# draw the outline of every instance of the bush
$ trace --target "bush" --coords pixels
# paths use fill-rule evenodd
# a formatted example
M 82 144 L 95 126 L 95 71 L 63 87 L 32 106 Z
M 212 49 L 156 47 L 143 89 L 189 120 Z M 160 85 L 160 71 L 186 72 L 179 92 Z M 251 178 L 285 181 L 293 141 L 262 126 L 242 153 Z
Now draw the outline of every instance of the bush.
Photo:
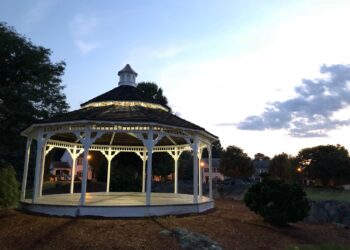
M 244 198 L 245 204 L 253 211 L 263 217 L 265 221 L 275 225 L 284 225 L 290 222 L 296 222 L 304 219 L 308 214 L 310 208 L 304 191 L 300 186 L 293 184 L 287 184 L 280 180 L 272 179 L 268 177 L 263 179 L 263 181 L 254 185 L 249 189 Z
M 19 198 L 19 185 L 16 179 L 16 173 L 12 165 L 1 160 L 0 161 L 0 207 L 7 207 L 16 206 L 18 202 Z

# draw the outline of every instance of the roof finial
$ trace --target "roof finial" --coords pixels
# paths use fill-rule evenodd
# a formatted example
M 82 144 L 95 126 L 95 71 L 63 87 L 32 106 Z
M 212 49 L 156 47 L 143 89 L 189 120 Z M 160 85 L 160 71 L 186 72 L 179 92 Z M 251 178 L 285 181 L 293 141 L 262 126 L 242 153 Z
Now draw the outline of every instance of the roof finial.
M 135 87 L 137 86 L 136 81 L 135 81 L 138 74 L 133 70 L 129 64 L 126 64 L 126 65 L 123 69 L 118 72 L 119 77 L 120 77 L 118 85 L 120 86 L 122 85 L 126 85 Z

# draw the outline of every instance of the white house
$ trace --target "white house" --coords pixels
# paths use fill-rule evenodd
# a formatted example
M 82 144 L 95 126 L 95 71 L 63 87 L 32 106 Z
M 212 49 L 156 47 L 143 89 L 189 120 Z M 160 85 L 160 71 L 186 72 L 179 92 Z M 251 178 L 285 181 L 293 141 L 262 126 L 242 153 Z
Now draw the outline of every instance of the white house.
M 212 177 L 214 182 L 221 181 L 225 180 L 224 179 L 224 175 L 219 172 L 220 158 L 213 158 L 212 161 Z M 201 160 L 201 168 L 203 172 L 203 178 L 202 178 L 204 183 L 208 183 L 209 181 L 209 162 L 208 158 L 204 158 L 202 159 Z
M 73 164 L 73 161 L 70 155 L 66 150 L 59 161 L 53 162 L 50 165 L 50 172 L 57 177 L 58 180 L 70 180 L 72 175 L 71 173 Z M 82 161 L 82 155 L 80 155 L 77 159 L 75 170 L 75 177 L 79 179 L 83 178 L 82 177 L 82 172 L 83 168 Z M 93 180 L 93 175 L 92 170 L 90 164 L 88 164 L 88 172 L 87 179 L 91 180 L 92 178 Z

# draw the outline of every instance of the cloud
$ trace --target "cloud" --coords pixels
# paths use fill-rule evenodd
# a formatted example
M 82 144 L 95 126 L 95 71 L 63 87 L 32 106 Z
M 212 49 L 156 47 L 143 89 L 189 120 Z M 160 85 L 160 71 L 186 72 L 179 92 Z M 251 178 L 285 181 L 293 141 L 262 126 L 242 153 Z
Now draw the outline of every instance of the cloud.
M 91 40 L 91 37 L 95 31 L 98 25 L 98 20 L 95 15 L 89 14 L 77 14 L 73 19 L 70 25 L 71 31 L 73 35 L 74 39 L 74 42 L 77 47 L 82 54 L 86 54 L 94 50 L 99 47 L 100 43 L 96 42 L 87 41 L 88 39 Z
M 97 43 L 84 41 L 82 40 L 75 40 L 75 43 L 78 48 L 82 54 L 86 54 L 97 48 L 100 45 Z
M 55 0 L 38 0 L 24 15 L 23 17 L 24 21 L 24 29 L 31 29 L 34 24 L 40 22 L 46 18 L 51 10 L 52 10 L 57 1 Z
M 303 79 L 300 86 L 295 87 L 295 97 L 279 102 L 274 102 L 268 105 L 265 110 L 261 115 L 249 116 L 237 124 L 238 129 L 246 130 L 287 129 L 292 137 L 323 137 L 327 136 L 328 132 L 337 128 L 350 125 L 350 119 L 345 119 L 335 118 L 337 112 L 341 111 L 350 106 L 350 65 L 339 65 L 321 65 L 320 72 L 328 77 L 320 79 Z

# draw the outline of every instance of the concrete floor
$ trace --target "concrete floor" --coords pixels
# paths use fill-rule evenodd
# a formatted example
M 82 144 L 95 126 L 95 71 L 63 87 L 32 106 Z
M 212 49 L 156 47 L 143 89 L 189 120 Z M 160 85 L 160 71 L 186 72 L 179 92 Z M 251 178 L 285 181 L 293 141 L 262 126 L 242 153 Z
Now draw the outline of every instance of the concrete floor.
M 146 199 L 146 194 L 137 192 L 108 192 L 110 193 L 102 192 L 96 192 L 92 193 L 86 193 L 86 206 L 144 206 Z M 151 205 L 164 205 L 187 204 L 193 204 L 193 195 L 184 194 L 164 193 L 151 193 Z M 72 194 L 62 194 L 44 195 L 38 198 L 36 204 L 62 205 L 71 206 L 75 206 L 79 205 L 80 193 L 76 193 Z M 200 203 L 208 202 L 209 198 L 202 195 L 202 199 L 197 201 Z M 32 199 L 26 199 L 25 202 L 28 203 L 32 203 Z

